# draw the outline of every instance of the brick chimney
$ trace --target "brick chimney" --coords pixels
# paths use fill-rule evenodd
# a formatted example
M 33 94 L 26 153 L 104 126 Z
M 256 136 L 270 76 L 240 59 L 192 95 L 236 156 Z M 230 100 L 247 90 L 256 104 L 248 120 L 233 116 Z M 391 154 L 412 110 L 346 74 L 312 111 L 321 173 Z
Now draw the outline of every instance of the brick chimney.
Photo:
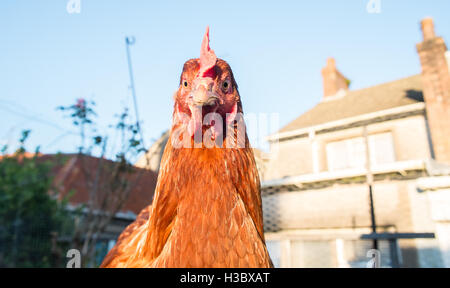
M 326 66 L 322 70 L 324 97 L 333 96 L 337 94 L 341 90 L 347 91 L 349 86 L 349 80 L 346 78 L 337 70 L 335 60 L 334 58 L 328 58 Z
M 421 23 L 421 27 L 423 34 L 423 42 L 417 44 L 417 49 L 420 59 L 422 71 L 422 76 L 423 90 L 427 116 L 433 149 L 435 159 L 440 162 L 450 164 L 450 78 L 449 69 L 446 57 L 447 48 L 443 38 L 435 36 L 434 27 L 432 18 L 424 18 Z

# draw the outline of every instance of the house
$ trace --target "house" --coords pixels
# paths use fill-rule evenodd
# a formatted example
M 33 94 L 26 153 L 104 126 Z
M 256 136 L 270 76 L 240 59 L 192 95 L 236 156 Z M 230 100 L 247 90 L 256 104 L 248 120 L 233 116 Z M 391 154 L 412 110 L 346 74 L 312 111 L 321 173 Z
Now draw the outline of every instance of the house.
M 430 17 L 422 21 L 423 42 L 416 44 L 422 70 L 421 74 L 355 91 L 349 90 L 348 81 L 337 68 L 335 59 L 329 59 L 322 71 L 324 92 L 322 101 L 269 137 L 272 156 L 265 167 L 262 189 L 265 231 L 269 250 L 276 267 L 366 267 L 376 237 L 382 266 L 419 267 L 450 267 L 450 90 L 449 55 L 443 39 L 435 35 L 433 21 Z

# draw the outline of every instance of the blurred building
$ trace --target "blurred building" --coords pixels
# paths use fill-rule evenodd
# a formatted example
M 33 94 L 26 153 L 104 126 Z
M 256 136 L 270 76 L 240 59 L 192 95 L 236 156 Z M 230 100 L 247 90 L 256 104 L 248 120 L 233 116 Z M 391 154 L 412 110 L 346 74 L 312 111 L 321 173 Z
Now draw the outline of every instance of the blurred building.
M 104 229 L 94 232 L 100 232 L 96 242 L 96 265 L 99 265 L 109 249 L 114 245 L 118 237 L 126 227 L 134 221 L 141 210 L 151 204 L 153 198 L 154 190 L 156 186 L 157 174 L 148 170 L 135 168 L 133 172 L 123 176 L 123 180 L 127 181 L 129 188 L 119 188 L 124 192 L 110 191 L 111 187 L 112 176 L 117 167 L 117 163 L 110 160 L 84 155 L 86 156 L 81 157 L 77 154 L 47 154 L 39 157 L 43 161 L 48 161 L 53 164 L 52 168 L 53 186 L 54 191 L 49 191 L 52 196 L 54 192 L 58 192 L 58 198 L 62 199 L 68 195 L 68 209 L 71 211 L 81 208 L 81 212 L 85 214 L 89 212 L 81 207 L 91 203 L 91 210 L 95 215 L 109 213 L 113 212 L 110 207 L 117 207 L 118 203 L 122 201 L 121 209 L 115 213 Z M 60 235 L 60 241 L 71 241 L 64 235 Z M 98 190 L 92 187 L 94 180 L 98 186 Z M 110 199 L 105 201 L 106 198 L 117 198 L 117 202 Z M 90 173 L 89 177 L 86 173 Z
M 134 166 L 141 168 L 145 168 L 157 172 L 159 171 L 160 164 L 164 149 L 166 145 L 169 138 L 169 129 L 162 134 L 160 138 L 153 143 L 151 147 L 147 150 L 146 154 L 142 156 L 135 162 Z
M 423 42 L 416 45 L 422 68 L 422 74 L 355 91 L 349 90 L 349 82 L 338 70 L 334 59 L 329 59 L 322 71 L 324 95 L 320 103 L 288 124 L 269 138 L 271 145 L 271 156 L 265 167 L 262 187 L 265 231 L 272 258 L 277 267 L 366 267 L 369 260 L 367 253 L 372 247 L 371 235 L 378 238 L 382 266 L 423 267 L 450 267 L 450 90 L 449 55 L 443 39 L 435 35 L 432 19 L 428 18 L 422 21 Z M 375 221 L 377 234 L 373 234 L 368 183 L 372 184 Z

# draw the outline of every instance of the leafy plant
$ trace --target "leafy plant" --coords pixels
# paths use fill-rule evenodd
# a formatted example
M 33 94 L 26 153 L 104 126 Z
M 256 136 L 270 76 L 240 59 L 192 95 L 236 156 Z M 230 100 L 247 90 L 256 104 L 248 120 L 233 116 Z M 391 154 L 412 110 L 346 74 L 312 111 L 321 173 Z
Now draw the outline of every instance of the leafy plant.
M 53 164 L 39 159 L 39 148 L 32 154 L 25 153 L 24 145 L 31 131 L 27 130 L 22 132 L 22 136 L 20 140 L 20 146 L 13 155 L 6 155 L 6 146 L 1 149 L 3 154 L 0 160 L 0 267 L 44 267 L 59 266 L 62 256 L 60 243 L 57 238 L 71 228 L 71 219 L 67 212 L 64 208 L 68 199 L 57 201 L 57 194 L 52 195 L 48 193 L 52 187 L 52 179 L 49 173 Z
M 79 128 L 80 145 L 78 149 L 77 159 L 82 175 L 84 185 L 88 193 L 88 201 L 84 204 L 77 218 L 70 247 L 80 249 L 83 267 L 96 265 L 97 247 L 103 243 L 98 242 L 99 238 L 109 224 L 125 203 L 131 191 L 138 182 L 142 174 L 142 169 L 138 171 L 132 164 L 138 154 L 145 150 L 139 137 L 139 124 L 130 120 L 129 114 L 126 107 L 122 113 L 116 116 L 118 122 L 109 126 L 110 130 L 99 133 L 99 129 L 95 121 L 96 114 L 94 110 L 95 102 L 78 99 L 76 103 L 67 107 L 61 106 L 57 108 L 65 113 L 72 120 L 72 124 Z M 109 142 L 111 130 L 113 134 L 113 143 Z M 106 159 L 108 155 L 114 155 L 111 161 Z

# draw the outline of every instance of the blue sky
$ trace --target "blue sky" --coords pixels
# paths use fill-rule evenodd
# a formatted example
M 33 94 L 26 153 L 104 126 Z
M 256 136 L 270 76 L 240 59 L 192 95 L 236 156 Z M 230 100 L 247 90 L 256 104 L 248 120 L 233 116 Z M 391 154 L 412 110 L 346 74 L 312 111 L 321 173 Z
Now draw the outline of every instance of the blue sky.
M 136 36 L 136 43 L 131 49 L 137 95 L 145 140 L 149 144 L 169 127 L 172 110 L 172 96 L 177 87 L 182 65 L 187 59 L 198 57 L 205 26 L 210 25 L 211 46 L 219 57 L 230 63 L 239 86 L 245 113 L 280 113 L 280 128 L 319 102 L 322 96 L 322 81 L 320 71 L 329 56 L 335 57 L 340 71 L 352 81 L 351 89 L 358 89 L 420 73 L 420 64 L 414 45 L 422 40 L 418 22 L 425 16 L 433 16 L 437 34 L 450 41 L 450 1 L 437 1 L 380 0 L 381 14 L 369 14 L 365 8 L 369 0 L 311 1 L 153 1 L 81 0 L 81 14 L 69 14 L 66 10 L 67 0 L 1 0 L 0 5 L 0 113 L 0 143 L 14 146 L 22 129 L 33 130 L 28 146 L 30 150 L 39 144 L 46 153 L 75 151 L 77 144 L 75 136 L 66 133 L 73 129 L 69 120 L 63 117 L 54 107 L 71 104 L 79 97 L 96 101 L 100 127 L 106 127 L 123 105 L 132 106 L 124 42 L 125 35 Z

